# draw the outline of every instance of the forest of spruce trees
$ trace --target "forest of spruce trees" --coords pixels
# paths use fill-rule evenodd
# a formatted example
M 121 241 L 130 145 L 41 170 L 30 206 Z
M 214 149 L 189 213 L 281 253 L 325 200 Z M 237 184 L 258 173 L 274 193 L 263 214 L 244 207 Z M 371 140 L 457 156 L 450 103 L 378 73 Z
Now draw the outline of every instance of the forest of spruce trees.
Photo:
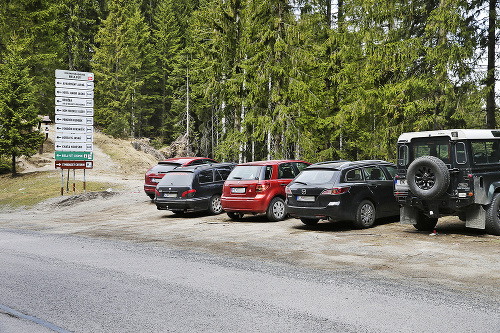
M 26 128 L 35 124 L 37 115 L 54 116 L 54 69 L 94 72 L 95 81 L 95 125 L 110 136 L 126 138 L 149 138 L 156 148 L 168 145 L 181 136 L 187 136 L 191 149 L 196 155 L 235 161 L 287 158 L 300 158 L 313 162 L 337 159 L 381 159 L 395 161 L 395 142 L 402 132 L 452 128 L 496 128 L 495 77 L 499 53 L 496 47 L 499 5 L 496 0 L 298 0 L 294 2 L 277 0 L 1 0 L 0 8 L 0 154 L 10 155 L 12 148 L 29 155 L 30 150 L 19 148 L 25 145 L 37 145 L 37 139 L 26 136 Z

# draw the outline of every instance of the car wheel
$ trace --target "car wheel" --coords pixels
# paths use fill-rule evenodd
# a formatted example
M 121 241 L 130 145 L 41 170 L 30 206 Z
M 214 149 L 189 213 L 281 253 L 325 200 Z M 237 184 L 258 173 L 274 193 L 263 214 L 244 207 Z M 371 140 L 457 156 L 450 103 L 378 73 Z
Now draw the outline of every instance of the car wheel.
M 218 214 L 222 213 L 223 209 L 221 203 L 221 196 L 217 194 L 216 194 L 212 196 L 209 203 L 209 212 L 212 214 Z
M 156 199 L 155 198 L 155 194 L 151 194 L 147 193 L 148 197 L 152 200 Z
M 356 212 L 356 218 L 355 216 L 354 226 L 359 229 L 369 228 L 374 224 L 376 213 L 375 207 L 372 202 L 368 200 L 363 200 L 359 205 Z
M 487 233 L 494 235 L 500 235 L 500 194 L 496 192 L 493 196 L 491 204 L 488 207 L 486 211 L 485 228 Z
M 319 219 L 311 218 L 305 218 L 303 217 L 299 219 L 305 224 L 308 225 L 316 225 L 318 223 Z
M 243 213 L 227 212 L 228 217 L 232 219 L 233 220 L 238 220 L 242 219 L 244 214 Z
M 274 222 L 283 220 L 284 219 L 286 214 L 285 209 L 285 205 L 284 200 L 279 197 L 274 197 L 271 201 L 266 212 L 267 217 L 269 220 Z
M 414 225 L 415 228 L 420 231 L 432 231 L 435 227 L 437 223 L 438 219 L 439 218 L 432 218 L 427 216 L 420 211 L 419 210 L 417 217 L 416 222 Z
M 443 161 L 436 157 L 432 156 L 422 156 L 413 161 L 408 168 L 407 175 L 407 179 L 408 185 L 413 194 L 422 199 L 434 199 L 444 194 L 449 186 L 450 180 L 449 170 Z

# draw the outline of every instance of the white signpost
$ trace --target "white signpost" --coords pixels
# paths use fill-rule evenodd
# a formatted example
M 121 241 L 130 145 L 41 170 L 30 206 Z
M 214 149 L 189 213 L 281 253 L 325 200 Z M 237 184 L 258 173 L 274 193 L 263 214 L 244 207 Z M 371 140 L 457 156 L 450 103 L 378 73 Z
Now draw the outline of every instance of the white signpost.
M 56 138 L 55 142 L 56 158 L 55 167 L 61 170 L 61 196 L 64 192 L 64 176 L 63 169 L 73 169 L 73 194 L 75 194 L 75 169 L 83 169 L 84 173 L 83 187 L 85 193 L 85 169 L 93 167 L 92 157 L 89 160 L 87 155 L 92 156 L 93 146 L 93 135 L 94 77 L 93 73 L 64 70 L 55 70 L 55 115 Z M 81 157 L 81 152 L 87 153 L 85 158 Z M 73 160 L 68 160 L 68 158 L 73 158 Z
M 55 114 L 58 115 L 79 116 L 86 116 L 93 117 L 94 113 L 94 112 L 93 108 L 78 107 L 56 106 L 55 109 Z
M 94 95 L 94 92 L 90 90 L 74 89 L 60 88 L 56 87 L 55 90 L 55 96 L 83 98 L 88 98 L 93 99 Z
M 70 97 L 56 96 L 55 99 L 55 104 L 61 106 L 66 106 L 85 107 L 93 107 L 93 99 L 89 99 L 79 98 Z
M 93 117 L 72 116 L 62 115 L 56 115 L 55 118 L 55 122 L 58 124 L 75 124 L 80 125 L 93 126 Z

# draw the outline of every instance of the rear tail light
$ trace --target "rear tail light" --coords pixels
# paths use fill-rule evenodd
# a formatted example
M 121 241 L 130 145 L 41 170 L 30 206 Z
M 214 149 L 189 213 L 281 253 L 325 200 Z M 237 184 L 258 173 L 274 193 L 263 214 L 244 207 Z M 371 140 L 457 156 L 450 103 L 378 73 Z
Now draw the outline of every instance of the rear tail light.
M 158 190 L 159 189 L 155 189 L 155 194 L 157 197 L 161 195 L 160 194 Z
M 285 186 L 285 193 L 288 194 L 292 194 L 292 193 L 291 189 L 287 186 L 286 188 Z
M 340 187 L 336 188 L 328 189 L 323 190 L 321 194 L 324 195 L 322 194 L 339 195 L 348 192 L 349 188 L 350 187 Z
M 191 190 L 186 191 L 182 193 L 182 197 L 184 197 L 189 198 L 194 196 L 196 191 L 195 189 L 191 189 Z
M 256 192 L 263 192 L 267 190 L 270 186 L 269 182 L 266 182 L 262 183 L 258 183 L 255 188 Z

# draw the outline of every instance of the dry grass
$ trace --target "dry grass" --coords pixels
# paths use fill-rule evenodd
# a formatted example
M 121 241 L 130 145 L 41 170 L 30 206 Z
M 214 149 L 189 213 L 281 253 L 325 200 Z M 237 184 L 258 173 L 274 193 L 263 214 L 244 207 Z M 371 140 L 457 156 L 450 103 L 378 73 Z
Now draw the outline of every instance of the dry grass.
M 4 175 L 0 175 L 0 208 L 14 208 L 22 206 L 33 206 L 47 199 L 59 196 L 61 195 L 61 180 L 60 173 L 44 171 L 42 172 L 32 172 L 16 175 L 18 176 Z M 86 182 L 86 191 L 88 192 L 105 190 L 110 187 L 110 183 Z M 83 182 L 76 182 L 76 194 L 83 193 Z M 70 192 L 66 192 L 66 179 L 64 185 L 64 194 L 73 194 L 73 183 L 71 179 L 69 187 Z
M 53 141 L 48 140 L 44 147 L 44 154 L 37 154 L 29 158 L 22 158 L 20 162 L 19 174 L 14 177 L 10 174 L 0 175 L 0 208 L 10 207 L 31 206 L 50 198 L 61 196 L 61 170 L 54 170 L 54 154 Z M 120 187 L 115 180 L 122 180 L 130 177 L 142 179 L 146 170 L 157 163 L 156 159 L 151 155 L 135 150 L 130 140 L 115 139 L 104 134 L 96 132 L 94 136 L 94 145 L 99 147 L 107 155 L 104 160 L 96 160 L 96 154 L 94 154 L 94 165 L 99 167 L 89 171 L 86 183 L 86 192 L 103 191 L 111 187 L 115 189 Z M 65 170 L 63 187 L 65 195 L 73 195 L 73 179 L 71 175 L 69 182 L 69 191 L 67 191 L 67 171 Z M 76 189 L 75 194 L 83 194 L 83 181 L 76 180 Z M 92 180 L 98 178 L 102 181 L 103 177 L 96 177 L 102 172 L 109 181 L 97 182 Z M 76 172 L 81 173 L 81 169 Z

